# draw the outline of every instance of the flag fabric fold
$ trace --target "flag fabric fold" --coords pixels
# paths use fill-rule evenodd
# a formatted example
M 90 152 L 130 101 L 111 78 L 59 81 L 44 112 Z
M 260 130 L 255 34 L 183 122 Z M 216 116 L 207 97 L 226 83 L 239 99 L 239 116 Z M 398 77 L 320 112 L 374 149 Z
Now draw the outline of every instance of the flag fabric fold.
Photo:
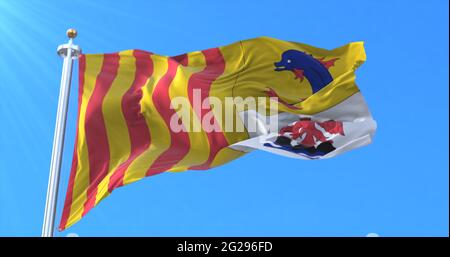
M 170 57 L 139 50 L 130 50 L 107 54 L 82 54 L 79 59 L 79 88 L 77 129 L 71 171 L 59 229 L 63 230 L 77 222 L 115 189 L 146 177 L 168 171 L 203 170 L 227 163 L 254 149 L 259 149 L 291 157 L 303 159 L 316 159 L 327 158 L 370 143 L 377 127 L 355 82 L 355 71 L 366 59 L 362 42 L 351 43 L 333 50 L 326 50 L 299 43 L 290 42 L 264 37 L 236 42 L 229 45 Z

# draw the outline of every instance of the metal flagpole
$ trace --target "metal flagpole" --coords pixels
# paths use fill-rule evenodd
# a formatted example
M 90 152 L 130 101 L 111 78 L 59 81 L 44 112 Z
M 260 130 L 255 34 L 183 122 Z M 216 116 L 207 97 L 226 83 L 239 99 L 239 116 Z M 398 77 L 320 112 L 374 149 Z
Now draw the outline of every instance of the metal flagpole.
M 67 30 L 67 35 L 69 39 L 68 43 L 59 46 L 57 50 L 58 55 L 64 58 L 61 79 L 60 90 L 54 135 L 51 162 L 45 209 L 42 231 L 42 237 L 53 237 L 58 190 L 64 140 L 67 113 L 73 63 L 73 60 L 78 58 L 79 54 L 81 54 L 81 48 L 78 46 L 73 44 L 73 40 L 77 35 L 77 31 L 74 29 Z

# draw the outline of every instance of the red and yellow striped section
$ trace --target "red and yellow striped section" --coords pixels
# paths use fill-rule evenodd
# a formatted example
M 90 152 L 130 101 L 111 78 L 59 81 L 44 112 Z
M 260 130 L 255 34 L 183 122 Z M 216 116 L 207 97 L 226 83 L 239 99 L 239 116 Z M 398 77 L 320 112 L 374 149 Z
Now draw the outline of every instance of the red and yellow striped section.
M 79 111 L 77 135 L 72 167 L 64 208 L 59 229 L 63 230 L 76 222 L 116 188 L 148 176 L 158 174 L 165 171 L 179 171 L 189 169 L 207 169 L 213 166 L 215 158 L 221 150 L 240 139 L 226 138 L 223 132 L 173 132 L 169 127 L 171 117 L 178 114 L 171 107 L 171 99 L 176 96 L 185 96 L 192 101 L 192 89 L 197 88 L 202 90 L 202 99 L 208 97 L 215 80 L 224 74 L 225 61 L 219 49 L 215 48 L 171 58 L 152 54 L 144 51 L 133 50 L 110 54 L 82 55 L 79 60 Z M 239 157 L 242 153 L 230 149 L 219 158 L 229 160 Z M 206 111 L 202 109 L 192 121 L 199 123 Z

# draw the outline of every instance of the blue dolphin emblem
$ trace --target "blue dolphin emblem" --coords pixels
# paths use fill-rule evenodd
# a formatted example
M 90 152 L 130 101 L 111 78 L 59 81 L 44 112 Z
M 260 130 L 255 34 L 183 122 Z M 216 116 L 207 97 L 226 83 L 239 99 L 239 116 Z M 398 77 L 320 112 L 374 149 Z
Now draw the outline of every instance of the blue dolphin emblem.
M 288 50 L 282 53 L 282 59 L 278 62 L 274 63 L 275 67 L 275 71 L 291 71 L 295 74 L 296 78 L 300 78 L 302 81 L 305 76 L 309 82 L 312 88 L 313 94 L 317 92 L 334 80 L 328 69 L 335 64 L 333 63 L 339 58 L 336 58 L 326 61 L 322 59 L 317 59 L 310 55 L 300 51 L 294 50 Z

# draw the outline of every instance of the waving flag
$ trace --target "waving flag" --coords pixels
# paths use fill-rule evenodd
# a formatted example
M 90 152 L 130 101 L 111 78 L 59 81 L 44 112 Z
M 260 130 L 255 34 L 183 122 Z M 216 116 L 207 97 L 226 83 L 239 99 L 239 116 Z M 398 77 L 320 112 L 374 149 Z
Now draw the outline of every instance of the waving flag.
M 79 61 L 79 78 L 78 123 L 72 166 L 64 208 L 59 228 L 62 230 L 74 224 L 115 189 L 143 178 L 167 171 L 204 170 L 229 162 L 254 149 L 259 149 L 295 158 L 308 159 L 326 158 L 369 143 L 374 133 L 376 125 L 355 82 L 355 70 L 366 60 L 362 42 L 352 43 L 330 51 L 302 44 L 263 37 L 238 42 L 231 45 L 170 57 L 139 50 L 131 50 L 108 54 L 91 54 L 81 55 Z M 257 99 L 256 104 L 249 104 L 248 99 Z M 231 108 L 227 104 L 229 97 L 232 102 Z

